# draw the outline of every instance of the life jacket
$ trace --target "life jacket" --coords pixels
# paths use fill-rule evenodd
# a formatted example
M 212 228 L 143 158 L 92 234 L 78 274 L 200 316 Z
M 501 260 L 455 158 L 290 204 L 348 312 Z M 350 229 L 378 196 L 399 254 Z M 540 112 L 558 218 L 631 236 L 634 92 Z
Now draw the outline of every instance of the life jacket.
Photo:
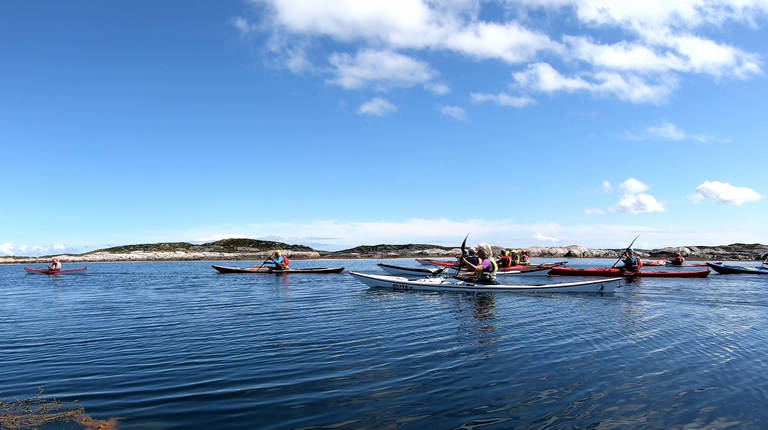
M 477 282 L 484 284 L 497 284 L 496 275 L 497 270 L 498 272 L 498 265 L 493 258 L 489 257 L 490 263 L 491 261 L 491 266 L 487 268 L 483 266 L 483 271 L 477 275 Z
M 510 258 L 511 258 L 511 265 L 516 266 L 514 265 L 519 265 L 520 261 L 520 257 L 519 254 L 515 253 L 513 253 Z
M 520 260 L 519 264 L 524 265 L 529 265 L 530 263 L 530 258 L 528 254 L 522 254 Z
M 290 265 L 290 261 L 288 257 L 286 256 L 282 256 L 283 260 L 284 261 L 280 264 L 283 269 L 284 270 L 288 270 Z

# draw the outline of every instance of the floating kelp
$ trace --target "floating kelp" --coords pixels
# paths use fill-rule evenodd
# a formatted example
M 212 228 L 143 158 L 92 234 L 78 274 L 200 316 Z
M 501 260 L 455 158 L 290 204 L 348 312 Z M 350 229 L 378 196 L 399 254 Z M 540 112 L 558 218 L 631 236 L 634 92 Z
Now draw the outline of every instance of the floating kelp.
M 118 418 L 111 418 L 107 420 L 97 420 L 85 414 L 85 408 L 63 403 L 55 399 L 42 399 L 39 394 L 33 398 L 11 401 L 0 401 L 0 429 L 7 430 L 38 428 L 46 424 L 59 423 L 75 423 L 88 430 L 109 430 L 117 428 Z

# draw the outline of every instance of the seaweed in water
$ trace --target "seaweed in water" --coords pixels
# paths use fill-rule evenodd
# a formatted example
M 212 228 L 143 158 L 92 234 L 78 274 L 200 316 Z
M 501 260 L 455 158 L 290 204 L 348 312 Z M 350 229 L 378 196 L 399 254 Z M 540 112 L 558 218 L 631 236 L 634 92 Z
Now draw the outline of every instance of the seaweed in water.
M 106 420 L 96 420 L 85 414 L 84 408 L 65 404 L 55 399 L 51 400 L 41 399 L 42 390 L 38 395 L 33 398 L 11 401 L 0 401 L 0 430 L 33 429 L 52 423 L 75 423 L 89 430 L 110 430 L 117 429 L 118 418 L 110 418 Z

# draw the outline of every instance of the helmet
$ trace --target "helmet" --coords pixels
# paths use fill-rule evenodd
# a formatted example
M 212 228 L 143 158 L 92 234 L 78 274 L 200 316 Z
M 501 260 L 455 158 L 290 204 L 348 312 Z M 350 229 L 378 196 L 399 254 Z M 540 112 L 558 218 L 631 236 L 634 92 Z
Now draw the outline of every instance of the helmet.
M 281 252 L 280 250 L 276 250 L 275 253 L 276 256 L 281 256 Z
M 60 260 L 56 257 L 53 257 L 52 260 L 53 262 L 57 262 Z
M 522 254 L 526 254 L 527 252 L 527 250 L 523 249 L 520 251 Z
M 518 251 L 513 249 L 512 251 L 511 249 L 511 253 L 514 254 L 518 254 Z

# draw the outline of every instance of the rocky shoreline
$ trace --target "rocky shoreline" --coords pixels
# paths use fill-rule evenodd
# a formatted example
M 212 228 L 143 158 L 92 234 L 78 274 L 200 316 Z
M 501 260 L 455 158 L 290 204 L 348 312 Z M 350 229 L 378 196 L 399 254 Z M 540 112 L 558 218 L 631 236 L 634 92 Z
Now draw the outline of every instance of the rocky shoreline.
M 327 251 L 317 250 L 301 245 L 290 245 L 285 243 L 250 239 L 226 239 L 219 241 L 197 245 L 183 242 L 130 245 L 97 250 L 81 254 L 66 254 L 58 256 L 62 262 L 110 262 L 133 261 L 185 261 L 208 260 L 263 260 L 269 257 L 272 251 L 279 249 L 292 259 L 300 260 L 313 259 L 374 259 L 426 257 L 445 258 L 457 256 L 460 252 L 459 247 L 447 247 L 425 244 L 418 244 L 361 246 L 339 251 Z M 634 249 L 641 257 L 650 259 L 669 258 L 679 249 L 688 260 L 719 261 L 751 261 L 764 260 L 768 255 L 768 245 L 756 244 L 731 244 L 719 246 L 698 246 L 670 247 L 646 250 L 642 249 Z M 563 258 L 618 258 L 624 249 L 596 249 L 573 245 L 561 247 L 527 247 L 530 257 Z M 0 256 L 0 264 L 47 263 L 52 256 L 32 257 Z M 494 253 L 498 253 L 504 247 L 493 246 Z

